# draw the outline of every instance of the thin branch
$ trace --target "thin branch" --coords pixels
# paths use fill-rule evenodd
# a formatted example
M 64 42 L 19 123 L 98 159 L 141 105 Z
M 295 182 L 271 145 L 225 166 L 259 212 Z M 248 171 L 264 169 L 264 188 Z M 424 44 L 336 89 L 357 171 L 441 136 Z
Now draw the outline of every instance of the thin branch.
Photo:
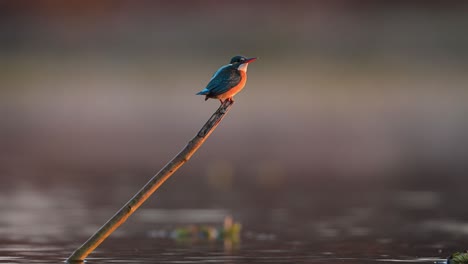
M 188 161 L 214 130 L 232 106 L 233 102 L 234 101 L 226 100 L 209 119 L 194 138 L 167 164 L 131 199 L 110 219 L 93 235 L 68 258 L 67 262 L 83 261 L 96 248 L 111 234 L 122 224 L 126 221 L 128 217 L 138 209 L 164 182 L 187 161 Z

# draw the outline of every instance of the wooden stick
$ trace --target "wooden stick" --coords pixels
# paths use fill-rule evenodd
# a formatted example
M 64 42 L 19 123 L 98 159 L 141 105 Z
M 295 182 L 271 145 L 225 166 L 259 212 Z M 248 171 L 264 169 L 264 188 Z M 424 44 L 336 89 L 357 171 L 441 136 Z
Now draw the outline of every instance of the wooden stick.
M 110 219 L 93 235 L 82 245 L 77 249 L 73 253 L 66 261 L 69 262 L 82 261 L 112 233 L 122 224 L 126 221 L 129 216 L 133 213 L 179 168 L 188 161 L 214 130 L 233 104 L 233 101 L 225 100 L 217 110 L 205 124 L 194 138 L 167 164 L 132 198 Z

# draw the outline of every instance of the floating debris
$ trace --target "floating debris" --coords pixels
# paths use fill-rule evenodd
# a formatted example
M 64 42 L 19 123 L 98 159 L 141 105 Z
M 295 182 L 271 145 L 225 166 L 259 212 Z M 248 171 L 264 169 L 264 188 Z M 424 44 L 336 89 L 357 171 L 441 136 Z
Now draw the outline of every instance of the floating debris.
M 181 241 L 186 240 L 205 240 L 209 241 L 220 240 L 229 240 L 235 242 L 240 241 L 241 224 L 237 222 L 234 222 L 232 216 L 226 216 L 224 220 L 223 226 L 205 225 L 196 225 L 194 224 L 182 227 L 176 228 L 168 232 L 164 230 L 154 230 L 149 233 L 150 236 L 160 238 L 168 237 L 172 239 Z

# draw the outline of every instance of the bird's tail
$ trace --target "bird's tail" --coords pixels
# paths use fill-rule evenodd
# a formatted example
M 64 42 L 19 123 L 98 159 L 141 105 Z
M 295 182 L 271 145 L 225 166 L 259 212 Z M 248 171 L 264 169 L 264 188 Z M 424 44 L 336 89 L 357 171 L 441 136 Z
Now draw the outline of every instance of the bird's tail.
M 196 94 L 197 95 L 207 95 L 209 92 L 209 90 L 205 88 L 206 89 L 204 89 Z

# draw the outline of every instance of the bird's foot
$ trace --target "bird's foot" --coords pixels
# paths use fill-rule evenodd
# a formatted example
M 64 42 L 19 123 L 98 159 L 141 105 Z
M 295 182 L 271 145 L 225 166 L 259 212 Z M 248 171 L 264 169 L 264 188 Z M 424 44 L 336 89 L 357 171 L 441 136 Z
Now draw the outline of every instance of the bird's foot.
M 232 97 L 230 98 L 226 98 L 224 101 L 221 99 L 218 100 L 221 102 L 221 105 L 228 103 L 230 104 L 234 103 L 234 101 Z

